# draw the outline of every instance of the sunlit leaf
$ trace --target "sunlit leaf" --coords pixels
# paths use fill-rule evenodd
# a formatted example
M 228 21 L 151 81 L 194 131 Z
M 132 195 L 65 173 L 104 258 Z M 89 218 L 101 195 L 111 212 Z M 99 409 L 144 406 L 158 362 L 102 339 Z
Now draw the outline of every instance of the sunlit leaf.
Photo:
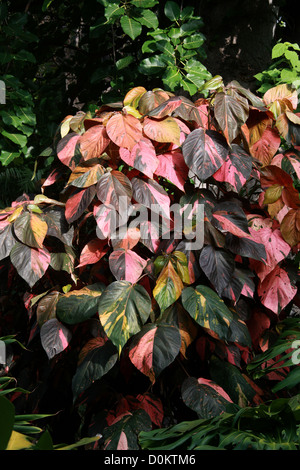
M 137 284 L 133 284 L 127 281 L 115 281 L 107 286 L 99 300 L 98 307 L 98 312 L 101 323 L 107 335 L 117 348 L 119 355 L 123 347 L 130 337 L 140 331 L 143 325 L 147 320 L 150 314 L 151 308 L 151 300 L 146 290 L 141 286 Z

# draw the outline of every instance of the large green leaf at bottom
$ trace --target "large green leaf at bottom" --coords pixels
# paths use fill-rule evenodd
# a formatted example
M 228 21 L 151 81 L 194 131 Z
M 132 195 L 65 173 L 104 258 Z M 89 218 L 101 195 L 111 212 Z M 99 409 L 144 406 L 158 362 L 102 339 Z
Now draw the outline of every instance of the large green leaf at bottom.
M 141 286 L 137 284 L 133 284 L 128 281 L 115 281 L 106 287 L 98 303 L 98 310 L 100 321 L 108 337 L 118 349 L 120 354 L 122 348 L 131 336 L 139 332 L 144 324 L 147 320 L 150 314 L 151 308 L 151 300 L 146 290 Z
M 202 285 L 198 285 L 195 289 L 190 287 L 185 288 L 182 293 L 182 302 L 184 307 L 196 322 L 201 326 L 216 333 L 221 340 L 236 342 L 247 347 L 251 342 L 249 332 L 244 322 L 238 318 L 237 314 L 229 309 L 221 298 L 213 290 L 206 286 Z

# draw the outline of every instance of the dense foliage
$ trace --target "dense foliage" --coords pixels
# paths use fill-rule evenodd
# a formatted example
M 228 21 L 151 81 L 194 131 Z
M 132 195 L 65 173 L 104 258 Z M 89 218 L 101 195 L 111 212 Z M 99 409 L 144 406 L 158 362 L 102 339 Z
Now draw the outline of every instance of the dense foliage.
M 275 438 L 286 447 L 299 448 L 299 320 L 297 316 L 300 227 L 299 222 L 300 204 L 297 184 L 299 176 L 300 122 L 297 91 L 285 84 L 269 89 L 261 99 L 235 81 L 225 84 L 218 75 L 204 84 L 206 96 L 194 101 L 160 88 L 149 90 L 142 86 L 132 88 L 121 102 L 100 105 L 95 111 L 65 116 L 51 150 L 54 158 L 50 174 L 43 182 L 41 195 L 24 194 L 0 212 L 0 244 L 2 305 L 0 336 L 14 335 L 28 350 L 20 352 L 14 344 L 6 372 L 15 376 L 18 386 L 31 391 L 28 396 L 17 392 L 10 397 L 17 410 L 28 413 L 57 413 L 47 424 L 58 442 L 102 434 L 95 446 L 102 449 L 152 448 L 156 439 L 164 443 L 178 437 L 178 425 L 189 448 L 207 445 L 230 448 L 238 443 L 242 448 L 271 446 Z M 254 438 L 260 416 L 275 424 L 263 430 L 263 444 Z M 270 405 L 264 403 L 277 398 L 285 399 Z M 170 434 L 162 429 L 171 425 Z M 291 427 L 284 428 L 288 419 Z

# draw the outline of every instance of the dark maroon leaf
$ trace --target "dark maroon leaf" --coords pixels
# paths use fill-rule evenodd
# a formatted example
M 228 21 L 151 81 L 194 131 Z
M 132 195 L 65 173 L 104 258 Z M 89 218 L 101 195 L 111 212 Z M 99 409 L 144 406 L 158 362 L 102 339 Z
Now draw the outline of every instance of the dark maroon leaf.
M 213 285 L 220 296 L 229 283 L 233 274 L 235 266 L 234 259 L 232 255 L 224 250 L 220 249 L 214 249 L 214 246 L 207 245 L 202 249 L 199 260 L 201 269 L 203 270 L 205 274 Z
M 206 180 L 211 176 L 222 166 L 228 155 L 228 146 L 224 137 L 219 133 L 213 130 L 195 129 L 187 137 L 182 146 L 182 150 L 185 161 L 190 170 L 202 181 Z
M 67 222 L 71 223 L 78 219 L 85 211 L 92 201 L 96 194 L 96 190 L 94 185 L 84 189 L 76 189 L 68 199 L 66 203 L 65 211 L 65 215 Z
M 236 236 L 231 233 L 227 233 L 225 238 L 226 242 L 226 248 L 230 250 L 231 252 L 241 256 L 254 259 L 259 261 L 266 260 L 266 253 L 265 246 L 262 244 L 254 241 L 249 238 L 245 238 Z
M 214 179 L 220 182 L 226 182 L 230 184 L 238 193 L 251 175 L 252 167 L 252 158 L 243 148 L 236 144 L 232 144 L 227 157 L 225 161 L 219 169 L 213 176 Z
M 235 203 L 231 201 L 227 201 L 216 204 L 212 211 L 212 215 L 211 222 L 217 229 L 223 232 L 228 232 L 241 237 L 249 234 L 248 221 L 244 212 L 240 206 Z

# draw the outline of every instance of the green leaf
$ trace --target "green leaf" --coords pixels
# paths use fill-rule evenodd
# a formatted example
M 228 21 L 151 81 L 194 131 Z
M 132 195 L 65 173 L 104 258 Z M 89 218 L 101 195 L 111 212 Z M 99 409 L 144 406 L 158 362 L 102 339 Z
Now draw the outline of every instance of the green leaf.
M 279 43 L 275 45 L 272 50 L 272 59 L 278 58 L 278 57 L 282 56 L 285 52 L 287 48 L 285 44 L 286 43 Z
M 147 74 L 154 75 L 160 75 L 162 71 L 166 68 L 167 63 L 163 59 L 161 55 L 155 55 L 142 60 L 139 66 L 139 70 L 142 74 L 149 75 Z
M 180 85 L 182 76 L 181 75 L 179 69 L 175 66 L 168 66 L 165 72 L 162 77 L 162 80 L 164 84 L 170 88 L 170 90 L 174 91 L 174 89 Z
M 155 287 L 153 291 L 153 295 L 155 299 L 159 305 L 162 312 L 176 301 L 180 296 L 183 288 L 183 284 L 181 278 L 176 272 L 170 260 L 167 265 L 163 268 L 157 281 Z
M 150 314 L 151 308 L 151 300 L 146 290 L 141 286 L 137 284 L 133 284 L 127 281 L 115 281 L 106 287 L 98 303 L 98 310 L 100 321 L 108 337 L 118 349 L 119 353 L 130 337 L 140 331 L 143 325 L 147 320 Z
M 203 34 L 199 33 L 188 37 L 184 38 L 183 43 L 183 47 L 187 49 L 196 49 L 200 47 L 201 47 L 205 40 L 205 36 Z
M 135 6 L 139 8 L 151 8 L 160 2 L 157 0 L 131 0 L 130 3 Z
M 169 41 L 163 40 L 161 40 L 156 42 L 156 47 L 165 55 L 170 59 L 171 58 L 173 63 L 175 61 L 174 56 L 175 58 L 175 52 L 174 48 Z
M 143 10 L 140 16 L 134 18 L 140 23 L 148 28 L 153 29 L 155 30 L 158 26 L 158 19 L 156 14 L 150 10 Z
M 73 290 L 66 293 L 59 298 L 56 305 L 56 314 L 58 319 L 63 322 L 69 324 L 75 324 L 80 323 L 90 318 L 97 313 L 97 308 L 99 299 L 101 296 L 105 286 L 101 283 L 95 283 L 97 284 L 90 285 L 79 290 Z
M 14 159 L 19 157 L 20 155 L 19 153 L 2 150 L 0 156 L 0 160 L 3 166 L 6 166 L 10 164 Z
M 22 148 L 26 146 L 27 142 L 27 138 L 25 135 L 17 133 L 10 133 L 4 130 L 1 132 L 3 136 L 9 139 L 13 142 L 20 146 Z
M 180 8 L 177 3 L 176 3 L 172 1 L 167 1 L 164 8 L 164 12 L 167 17 L 172 21 L 178 20 L 180 17 Z
M 212 381 L 207 379 L 189 377 L 182 383 L 182 399 L 187 406 L 197 413 L 199 418 L 209 419 L 220 415 L 225 412 L 227 405 L 231 402 L 230 398 L 222 388 Z
M 216 333 L 221 340 L 236 342 L 243 345 L 247 345 L 251 344 L 250 336 L 247 328 L 244 322 L 240 320 L 234 312 L 228 309 L 228 308 L 224 302 L 213 290 L 206 286 L 202 285 L 198 285 L 195 289 L 191 287 L 187 287 L 183 290 L 181 298 L 183 306 L 196 322 L 201 326 Z
M 126 15 L 123 15 L 120 21 L 121 25 L 121 26 L 125 34 L 126 34 L 133 40 L 141 34 L 142 28 L 140 23 Z
M 121 70 L 129 66 L 134 60 L 133 56 L 129 55 L 120 59 L 116 62 L 116 66 L 117 70 Z
M 0 450 L 6 450 L 6 448 L 13 430 L 14 420 L 15 414 L 15 410 L 14 406 L 7 398 L 0 396 L 0 414 L 1 418 L 0 423 Z
M 108 5 L 107 5 L 105 9 L 105 17 L 106 17 L 108 21 L 113 20 L 123 15 L 124 15 L 125 11 L 123 7 L 120 7 L 118 3 L 113 3 Z
M 192 83 L 192 82 L 187 79 L 182 79 L 181 82 L 182 87 L 192 96 L 198 91 L 198 87 Z

